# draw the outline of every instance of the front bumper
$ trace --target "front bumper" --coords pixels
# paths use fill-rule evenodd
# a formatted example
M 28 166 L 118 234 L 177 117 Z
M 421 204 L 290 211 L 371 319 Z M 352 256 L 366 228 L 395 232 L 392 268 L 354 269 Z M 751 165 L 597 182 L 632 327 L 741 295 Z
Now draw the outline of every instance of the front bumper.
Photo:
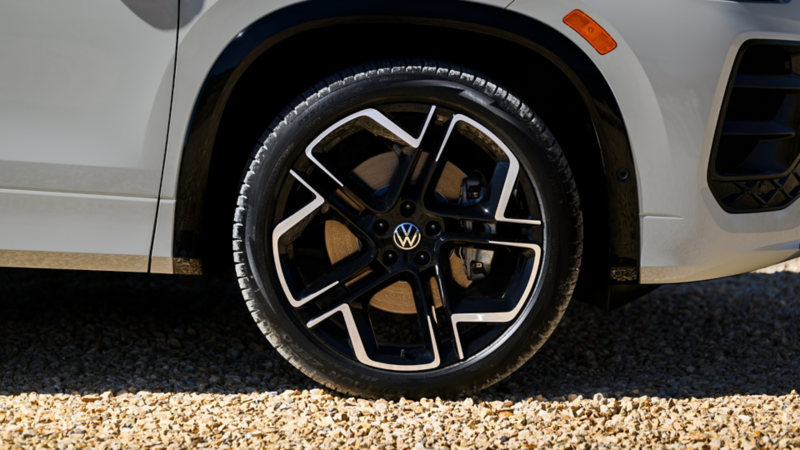
M 554 2 L 517 0 L 509 8 L 549 23 L 582 48 L 600 68 L 617 97 L 629 133 L 639 184 L 641 239 L 641 282 L 647 284 L 687 282 L 731 275 L 753 270 L 800 255 L 800 201 L 780 210 L 742 214 L 725 212 L 709 188 L 708 170 L 712 145 L 728 81 L 738 51 L 744 42 L 753 39 L 800 41 L 800 3 L 675 0 L 597 0 Z M 578 35 L 560 21 L 572 9 L 582 9 L 609 31 L 619 47 L 607 55 L 600 55 Z

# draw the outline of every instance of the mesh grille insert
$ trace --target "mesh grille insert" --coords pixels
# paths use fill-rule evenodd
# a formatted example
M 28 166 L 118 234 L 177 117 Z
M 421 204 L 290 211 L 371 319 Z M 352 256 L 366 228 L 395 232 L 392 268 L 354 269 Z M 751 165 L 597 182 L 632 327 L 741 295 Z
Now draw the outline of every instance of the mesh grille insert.
M 727 89 L 713 145 L 708 175 L 709 187 L 724 210 L 736 213 L 767 211 L 785 208 L 800 195 L 800 96 L 800 42 L 754 40 L 746 42 L 739 51 Z

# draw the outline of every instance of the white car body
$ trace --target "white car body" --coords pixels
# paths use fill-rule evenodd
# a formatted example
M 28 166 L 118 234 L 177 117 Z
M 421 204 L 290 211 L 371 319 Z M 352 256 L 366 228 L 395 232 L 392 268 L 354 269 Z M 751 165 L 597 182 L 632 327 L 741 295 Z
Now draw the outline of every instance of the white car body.
M 318 2 L 235 0 L 184 0 L 161 3 L 149 0 L 102 1 L 78 0 L 71 2 L 9 0 L 0 5 L 0 266 L 59 268 L 165 273 L 183 272 L 176 269 L 175 238 L 182 161 L 199 95 L 215 64 L 234 39 L 256 22 L 288 7 L 311 8 Z M 710 192 L 707 177 L 712 145 L 732 67 L 742 43 L 752 39 L 800 41 L 800 4 L 796 2 L 740 2 L 720 0 L 515 0 L 496 0 L 482 3 L 544 23 L 578 47 L 598 68 L 617 100 L 631 148 L 638 196 L 639 244 L 639 284 L 657 284 L 695 281 L 746 272 L 797 256 L 800 245 L 800 203 L 795 202 L 780 210 L 741 214 L 725 212 Z M 618 44 L 614 50 L 603 56 L 562 20 L 568 13 L 579 8 L 603 26 Z M 450 8 L 462 8 L 462 3 L 450 2 Z

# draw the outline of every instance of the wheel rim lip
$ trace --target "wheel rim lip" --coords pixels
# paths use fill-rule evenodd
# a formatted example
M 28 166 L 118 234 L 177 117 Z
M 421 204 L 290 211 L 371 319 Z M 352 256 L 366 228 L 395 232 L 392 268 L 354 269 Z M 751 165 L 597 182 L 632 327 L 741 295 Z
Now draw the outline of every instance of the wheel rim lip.
M 510 332 L 517 327 L 520 322 L 519 320 L 514 320 L 504 324 L 506 329 L 499 335 L 481 349 L 475 352 L 466 360 L 458 360 L 440 366 L 435 368 L 437 370 L 443 370 L 453 366 L 473 360 L 488 351 L 503 343 Z M 533 306 L 541 288 L 539 281 L 542 265 L 538 264 L 531 275 L 533 288 L 527 295 L 527 298 L 517 301 L 522 307 L 522 311 L 518 311 L 515 317 L 515 319 L 527 314 L 529 309 Z M 541 218 L 542 235 L 543 239 L 547 235 L 544 225 L 546 221 L 542 198 L 539 191 L 540 187 L 538 183 L 526 166 L 522 165 L 520 171 L 525 173 L 525 177 L 530 183 L 536 198 L 535 199 L 538 206 L 538 212 Z M 543 262 L 547 246 L 546 239 L 544 239 L 541 246 L 541 251 L 538 257 Z M 424 237 L 425 234 L 423 231 L 425 224 L 421 222 L 416 225 Z M 282 266 L 272 267 L 280 275 Z M 412 369 L 411 372 L 422 371 L 422 369 Z M 316 339 L 324 345 L 326 342 L 321 339 Z M 417 246 L 415 250 L 422 247 Z

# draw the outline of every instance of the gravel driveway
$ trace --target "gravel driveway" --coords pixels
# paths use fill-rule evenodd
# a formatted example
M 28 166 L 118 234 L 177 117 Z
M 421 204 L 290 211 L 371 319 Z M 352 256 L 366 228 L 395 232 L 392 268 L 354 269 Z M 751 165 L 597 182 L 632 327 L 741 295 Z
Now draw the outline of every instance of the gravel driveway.
M 120 448 L 382 446 L 387 448 L 496 447 L 612 448 L 617 447 L 711 448 L 800 447 L 800 438 L 800 352 L 800 278 L 796 262 L 783 272 L 748 274 L 710 282 L 664 287 L 622 309 L 607 313 L 574 301 L 552 338 L 530 362 L 505 381 L 470 398 L 377 401 L 343 397 L 318 387 L 283 360 L 257 331 L 233 282 L 204 278 L 0 269 L 0 447 L 73 447 Z

